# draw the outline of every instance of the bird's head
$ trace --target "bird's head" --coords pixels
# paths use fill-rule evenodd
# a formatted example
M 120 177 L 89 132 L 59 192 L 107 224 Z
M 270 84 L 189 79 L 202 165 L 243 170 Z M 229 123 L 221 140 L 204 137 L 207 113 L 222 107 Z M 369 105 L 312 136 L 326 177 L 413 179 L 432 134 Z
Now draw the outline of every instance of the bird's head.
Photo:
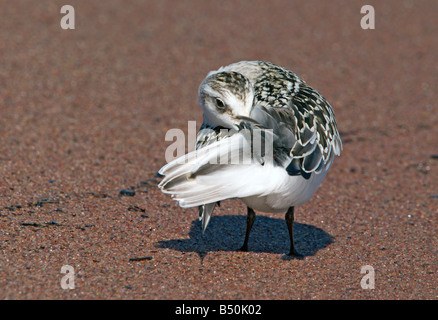
M 204 121 L 214 127 L 219 126 L 231 129 L 236 129 L 240 121 L 237 117 L 248 117 L 253 107 L 254 93 L 253 87 L 247 78 L 240 73 L 227 71 L 229 72 L 224 72 L 210 73 L 201 84 L 199 88 L 199 103 L 204 112 Z

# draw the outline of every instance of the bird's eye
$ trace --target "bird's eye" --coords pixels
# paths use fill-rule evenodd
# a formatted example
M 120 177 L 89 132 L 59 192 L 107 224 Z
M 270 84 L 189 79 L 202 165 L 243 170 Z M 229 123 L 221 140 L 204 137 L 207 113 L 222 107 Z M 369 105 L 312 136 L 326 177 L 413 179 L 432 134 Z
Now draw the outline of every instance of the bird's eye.
M 224 103 L 221 99 L 217 98 L 215 100 L 217 108 L 220 109 L 225 109 L 225 105 Z

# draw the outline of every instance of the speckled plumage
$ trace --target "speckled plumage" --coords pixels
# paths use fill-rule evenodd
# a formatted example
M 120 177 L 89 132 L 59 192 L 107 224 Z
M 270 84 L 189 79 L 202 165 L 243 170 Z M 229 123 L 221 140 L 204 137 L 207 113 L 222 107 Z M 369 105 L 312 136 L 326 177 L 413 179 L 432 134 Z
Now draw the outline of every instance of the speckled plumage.
M 160 185 L 161 191 L 171 194 L 184 207 L 198 206 L 204 230 L 207 226 L 216 203 L 227 198 L 241 198 L 248 207 L 248 230 L 250 230 L 255 216 L 253 209 L 268 212 L 279 212 L 287 210 L 286 219 L 291 237 L 291 253 L 294 253 L 292 232 L 293 208 L 308 201 L 324 178 L 333 161 L 335 155 L 339 155 L 342 145 L 332 108 L 323 96 L 309 86 L 293 72 L 269 62 L 257 61 L 242 61 L 218 69 L 209 73 L 199 87 L 199 101 L 204 113 L 204 121 L 197 136 L 195 151 L 187 155 L 184 163 L 170 162 L 159 171 L 165 176 Z M 254 141 L 243 132 L 255 133 L 257 130 L 262 132 L 263 139 L 271 141 L 272 153 L 253 152 Z M 258 160 L 248 164 L 217 163 L 211 160 L 232 155 L 234 151 Z M 248 231 L 243 248 L 247 248 L 249 232 Z M 250 145 L 250 151 L 244 149 L 244 145 Z
M 330 105 L 322 95 L 308 85 L 294 73 L 286 69 L 268 62 L 260 61 L 249 62 L 245 61 L 218 69 L 221 80 L 226 79 L 228 84 L 236 82 L 230 80 L 232 76 L 224 77 L 225 70 L 235 75 L 237 70 L 247 77 L 254 90 L 253 113 L 252 118 L 258 121 L 259 126 L 272 129 L 276 129 L 280 123 L 293 134 L 293 139 L 289 140 L 285 147 L 290 149 L 290 155 L 300 159 L 300 167 L 306 172 L 311 172 L 320 169 L 319 165 L 330 165 L 334 154 L 339 155 L 342 146 L 333 111 Z M 204 122 L 198 135 L 196 145 L 197 149 L 212 142 L 211 139 L 221 139 L 221 135 L 217 136 L 212 132 L 219 131 L 217 127 L 211 126 L 208 122 Z M 239 93 L 248 89 L 236 90 L 236 86 L 232 84 L 233 91 Z M 203 130 L 209 133 L 209 137 L 205 138 Z M 323 162 L 318 162 L 318 158 L 322 158 Z M 248 67 L 245 71 L 245 63 Z M 217 84 L 222 85 L 221 81 Z

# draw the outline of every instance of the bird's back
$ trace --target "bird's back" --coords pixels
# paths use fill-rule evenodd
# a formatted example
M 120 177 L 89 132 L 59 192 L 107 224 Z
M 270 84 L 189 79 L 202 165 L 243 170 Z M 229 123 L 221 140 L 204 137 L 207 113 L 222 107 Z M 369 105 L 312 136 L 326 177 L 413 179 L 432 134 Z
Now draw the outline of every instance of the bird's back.
M 248 78 L 254 88 L 254 99 L 253 108 L 249 119 L 268 129 L 272 129 L 277 136 L 276 145 L 277 152 L 275 154 L 279 163 L 290 158 L 286 156 L 292 156 L 295 160 L 290 169 L 295 170 L 301 170 L 301 173 L 308 174 L 321 171 L 322 167 L 329 167 L 333 161 L 334 155 L 339 155 L 342 148 L 342 144 L 332 108 L 325 98 L 293 72 L 269 62 L 261 61 L 241 61 L 218 69 L 217 72 L 230 71 L 238 72 Z

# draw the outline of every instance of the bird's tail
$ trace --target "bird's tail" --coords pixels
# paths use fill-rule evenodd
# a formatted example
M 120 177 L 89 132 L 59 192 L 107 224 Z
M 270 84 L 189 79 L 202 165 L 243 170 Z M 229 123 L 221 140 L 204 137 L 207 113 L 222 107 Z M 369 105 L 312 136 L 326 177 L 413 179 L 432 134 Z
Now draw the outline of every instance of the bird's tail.
M 203 205 L 202 205 L 198 207 L 199 213 L 199 219 L 202 223 L 202 232 L 204 233 L 208 225 L 214 209 L 216 205 L 216 203 L 211 203 Z

